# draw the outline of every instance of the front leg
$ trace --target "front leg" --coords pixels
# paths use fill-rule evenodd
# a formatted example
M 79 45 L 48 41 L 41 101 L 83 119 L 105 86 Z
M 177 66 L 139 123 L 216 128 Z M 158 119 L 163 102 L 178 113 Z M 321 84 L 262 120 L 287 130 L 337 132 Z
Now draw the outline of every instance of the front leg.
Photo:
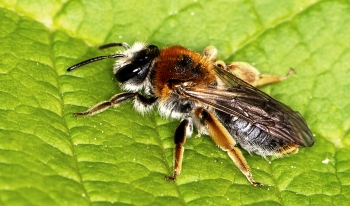
M 132 98 L 136 98 L 136 100 L 139 105 L 143 105 L 145 107 L 149 107 L 153 105 L 153 103 L 158 99 L 154 97 L 152 97 L 148 99 L 137 92 L 133 93 L 129 92 L 125 93 L 122 93 L 114 95 L 109 101 L 104 101 L 97 104 L 88 109 L 87 111 L 74 113 L 74 117 L 81 116 L 89 116 L 94 115 L 106 110 L 110 107 L 119 105 L 120 103 Z
M 187 136 L 191 136 L 193 131 L 193 125 L 192 120 L 191 118 L 187 118 L 182 120 L 180 124 L 177 128 L 175 132 L 174 139 L 175 146 L 174 151 L 174 161 L 173 176 L 168 176 L 165 178 L 169 181 L 175 181 L 176 179 L 179 175 L 181 171 L 182 167 L 182 163 L 184 151 L 184 146 L 186 139 Z

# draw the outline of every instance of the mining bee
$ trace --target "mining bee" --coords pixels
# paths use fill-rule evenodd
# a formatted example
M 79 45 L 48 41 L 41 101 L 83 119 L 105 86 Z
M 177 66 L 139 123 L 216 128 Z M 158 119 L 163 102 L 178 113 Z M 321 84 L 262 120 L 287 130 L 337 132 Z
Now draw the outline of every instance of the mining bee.
M 314 142 L 313 136 L 304 119 L 298 112 L 294 111 L 288 106 L 276 100 L 255 87 L 284 80 L 292 71 L 282 77 L 271 75 L 261 75 L 253 66 L 243 62 L 234 62 L 226 65 L 223 61 L 217 61 L 217 50 L 212 46 L 207 46 L 201 54 L 181 46 L 172 46 L 161 49 L 154 45 L 137 42 L 131 46 L 126 43 L 112 43 L 101 46 L 100 49 L 112 47 L 123 47 L 124 51 L 110 55 L 92 58 L 71 66 L 66 70 L 71 71 L 84 65 L 107 58 L 117 58 L 113 71 L 117 80 L 125 92 L 114 95 L 110 100 L 101 102 L 84 112 L 76 112 L 75 116 L 83 116 L 94 115 L 112 106 L 117 106 L 124 101 L 134 99 L 134 109 L 143 114 L 149 111 L 157 104 L 160 116 L 179 119 L 180 123 L 175 132 L 174 139 L 174 162 L 173 175 L 165 178 L 172 181 L 176 180 L 181 171 L 186 138 L 192 135 L 194 125 L 199 135 L 204 134 L 209 135 L 219 148 L 225 151 L 251 184 L 260 186 L 264 184 L 255 181 L 248 165 L 238 146 L 251 153 L 255 153 L 264 157 L 270 156 L 281 157 L 287 154 L 296 153 L 299 147 L 311 147 Z

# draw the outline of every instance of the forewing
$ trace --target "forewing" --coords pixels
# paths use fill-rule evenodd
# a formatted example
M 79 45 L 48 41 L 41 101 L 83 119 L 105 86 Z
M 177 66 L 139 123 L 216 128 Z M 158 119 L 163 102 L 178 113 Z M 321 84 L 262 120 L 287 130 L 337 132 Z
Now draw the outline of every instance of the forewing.
M 300 145 L 306 147 L 313 145 L 313 135 L 300 114 L 284 104 L 276 100 L 265 93 L 250 85 L 229 72 L 216 67 L 217 75 L 225 85 L 218 88 L 210 87 L 203 88 L 196 86 L 182 86 L 181 89 L 183 94 L 194 99 L 221 111 L 235 116 L 248 122 L 268 133 L 270 137 Z

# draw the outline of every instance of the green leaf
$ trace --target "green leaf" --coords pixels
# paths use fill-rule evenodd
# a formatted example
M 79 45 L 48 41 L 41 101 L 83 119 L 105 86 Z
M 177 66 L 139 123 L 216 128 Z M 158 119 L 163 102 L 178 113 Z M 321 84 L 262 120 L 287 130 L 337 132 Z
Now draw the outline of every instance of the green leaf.
M 251 1 L 246 0 L 226 1 L 86 1 L 49 1 L 5 0 L 0 3 L 0 205 L 203 205 L 346 205 L 350 200 L 350 94 L 349 90 L 350 66 L 350 2 L 345 0 Z M 219 59 L 227 61 L 245 61 L 255 65 L 262 73 L 285 75 L 291 66 L 296 69 L 297 73 L 281 83 L 263 87 L 264 91 L 298 111 L 304 116 L 315 136 L 315 145 L 311 148 L 300 149 L 298 154 L 279 159 L 266 160 L 259 156 L 244 153 L 256 180 L 264 183 L 266 187 L 260 188 L 251 186 L 225 153 L 216 147 L 209 137 L 191 138 L 187 140 L 182 174 L 175 183 L 166 182 L 163 176 L 172 174 L 173 134 L 179 121 L 161 119 L 156 110 L 143 116 L 135 112 L 131 103 L 127 103 L 94 116 L 83 118 L 74 118 L 72 114 L 78 111 L 83 111 L 100 101 L 106 100 L 121 90 L 113 77 L 111 60 L 100 61 L 68 73 L 66 68 L 85 59 L 114 52 L 113 50 L 98 51 L 97 45 L 108 42 L 127 42 L 131 44 L 136 41 L 145 41 L 162 47 L 178 43 L 199 52 L 208 45 L 214 45 L 219 51 Z

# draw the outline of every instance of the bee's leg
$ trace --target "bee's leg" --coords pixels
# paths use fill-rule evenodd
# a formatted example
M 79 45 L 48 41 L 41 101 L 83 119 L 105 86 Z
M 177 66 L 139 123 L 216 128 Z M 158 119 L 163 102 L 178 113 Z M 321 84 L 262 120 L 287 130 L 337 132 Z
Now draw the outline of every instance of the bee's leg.
M 175 144 L 174 153 L 174 161 L 173 176 L 167 176 L 166 179 L 170 181 L 175 181 L 176 179 L 179 175 L 181 171 L 184 150 L 184 146 L 186 139 L 186 137 L 191 136 L 193 131 L 193 125 L 192 120 L 191 118 L 187 118 L 182 120 L 180 124 L 177 128 L 175 132 L 174 139 Z
M 295 70 L 291 68 L 289 72 L 285 75 L 284 76 L 268 75 L 260 74 L 260 73 L 256 68 L 249 64 L 245 62 L 233 62 L 227 65 L 226 65 L 228 70 L 234 74 L 248 83 L 256 87 L 279 82 L 284 80 L 290 76 L 291 74 L 295 73 Z
M 208 46 L 203 50 L 202 54 L 206 59 L 207 57 L 210 61 L 214 62 L 215 61 L 217 57 L 217 53 L 218 53 L 216 48 L 213 46 Z
M 101 112 L 106 110 L 107 109 L 112 106 L 116 106 L 122 102 L 132 98 L 136 98 L 138 102 L 139 102 L 146 107 L 147 106 L 151 106 L 156 100 L 156 98 L 152 98 L 148 99 L 140 94 L 136 92 L 134 93 L 126 92 L 128 93 L 122 93 L 114 95 L 109 101 L 104 101 L 97 104 L 93 106 L 86 111 L 84 112 L 80 112 L 74 113 L 74 115 L 75 117 L 80 116 L 89 116 L 94 115 Z
M 199 119 L 200 124 L 202 124 L 207 127 L 209 135 L 213 140 L 222 150 L 227 152 L 229 156 L 235 164 L 246 177 L 250 183 L 256 186 L 263 186 L 263 184 L 255 181 L 253 177 L 249 167 L 244 157 L 238 147 L 236 147 L 236 143 L 232 137 L 227 130 L 212 113 L 208 111 L 203 108 L 197 108 L 194 113 Z

